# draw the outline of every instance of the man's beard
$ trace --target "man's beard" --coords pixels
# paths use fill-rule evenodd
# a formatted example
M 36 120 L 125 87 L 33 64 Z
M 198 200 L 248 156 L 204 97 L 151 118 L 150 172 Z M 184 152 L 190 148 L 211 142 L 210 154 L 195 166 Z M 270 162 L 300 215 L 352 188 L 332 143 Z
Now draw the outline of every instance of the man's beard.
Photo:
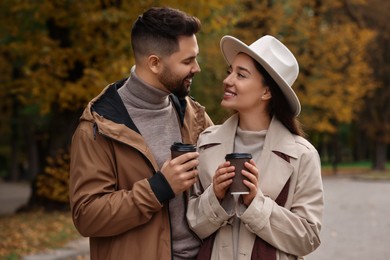
M 171 92 L 175 95 L 180 98 L 183 98 L 189 95 L 190 89 L 190 84 L 192 83 L 187 83 L 186 81 L 187 78 L 186 78 L 179 83 L 181 84 L 171 90 Z M 188 86 L 187 88 L 186 83 Z
M 178 97 L 183 98 L 189 95 L 190 90 L 190 86 L 192 82 L 192 79 L 194 75 L 192 73 L 188 75 L 183 79 L 180 79 L 172 73 L 170 69 L 166 68 L 162 73 L 162 74 L 159 79 L 162 84 L 172 93 Z

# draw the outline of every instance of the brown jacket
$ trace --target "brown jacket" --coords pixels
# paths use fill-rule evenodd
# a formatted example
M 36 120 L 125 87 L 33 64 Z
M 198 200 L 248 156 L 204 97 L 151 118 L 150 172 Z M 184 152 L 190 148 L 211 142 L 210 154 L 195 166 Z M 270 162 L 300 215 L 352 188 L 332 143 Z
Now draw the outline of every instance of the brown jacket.
M 165 203 L 174 196 L 171 188 L 159 170 L 156 161 L 149 148 L 128 114 L 117 92 L 126 80 L 122 80 L 106 87 L 101 94 L 92 100 L 84 111 L 72 140 L 71 153 L 70 182 L 70 202 L 74 224 L 81 234 L 90 238 L 91 259 L 149 259 L 172 259 L 170 226 L 168 205 Z M 201 131 L 212 124 L 203 107 L 189 97 L 180 101 L 177 97 L 171 96 L 176 108 L 181 125 L 181 132 L 184 143 L 195 143 Z

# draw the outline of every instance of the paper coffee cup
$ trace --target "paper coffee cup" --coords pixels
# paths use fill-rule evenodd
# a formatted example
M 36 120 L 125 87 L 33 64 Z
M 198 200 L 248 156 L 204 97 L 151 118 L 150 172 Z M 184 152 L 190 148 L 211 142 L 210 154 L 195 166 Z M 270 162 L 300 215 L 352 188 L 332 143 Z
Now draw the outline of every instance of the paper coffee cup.
M 229 190 L 231 194 L 248 194 L 249 190 L 247 186 L 246 187 L 242 180 L 248 179 L 240 172 L 246 168 L 244 165 L 245 162 L 249 162 L 252 157 L 252 155 L 248 153 L 232 153 L 226 155 L 225 158 L 226 161 L 230 161 L 231 165 L 235 166 L 235 176 L 233 177 L 233 181 L 229 189 Z

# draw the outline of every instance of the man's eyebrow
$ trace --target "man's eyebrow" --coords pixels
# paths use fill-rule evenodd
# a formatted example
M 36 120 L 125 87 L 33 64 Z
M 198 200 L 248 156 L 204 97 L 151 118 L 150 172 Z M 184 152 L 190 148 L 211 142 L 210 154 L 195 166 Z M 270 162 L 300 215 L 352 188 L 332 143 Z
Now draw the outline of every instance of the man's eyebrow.
M 197 56 L 192 56 L 185 58 L 181 61 L 184 62 L 191 62 L 195 60 L 197 60 Z
M 197 58 L 199 54 L 199 52 L 196 53 L 196 54 L 186 58 L 183 60 L 192 60 Z
M 197 58 L 197 56 L 191 56 L 184 59 L 185 60 L 192 60 Z

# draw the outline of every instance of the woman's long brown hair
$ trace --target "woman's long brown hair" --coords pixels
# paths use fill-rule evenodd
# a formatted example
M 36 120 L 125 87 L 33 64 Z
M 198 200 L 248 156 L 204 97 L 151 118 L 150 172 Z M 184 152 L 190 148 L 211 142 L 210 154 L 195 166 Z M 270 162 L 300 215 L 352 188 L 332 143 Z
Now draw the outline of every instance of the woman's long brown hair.
M 278 85 L 265 69 L 258 62 L 252 58 L 254 62 L 256 68 L 263 77 L 264 79 L 264 84 L 269 87 L 272 95 L 269 107 L 269 113 L 271 117 L 275 116 L 291 133 L 304 137 L 305 135 L 304 131 L 303 131 L 300 123 L 295 116 L 286 98 Z

